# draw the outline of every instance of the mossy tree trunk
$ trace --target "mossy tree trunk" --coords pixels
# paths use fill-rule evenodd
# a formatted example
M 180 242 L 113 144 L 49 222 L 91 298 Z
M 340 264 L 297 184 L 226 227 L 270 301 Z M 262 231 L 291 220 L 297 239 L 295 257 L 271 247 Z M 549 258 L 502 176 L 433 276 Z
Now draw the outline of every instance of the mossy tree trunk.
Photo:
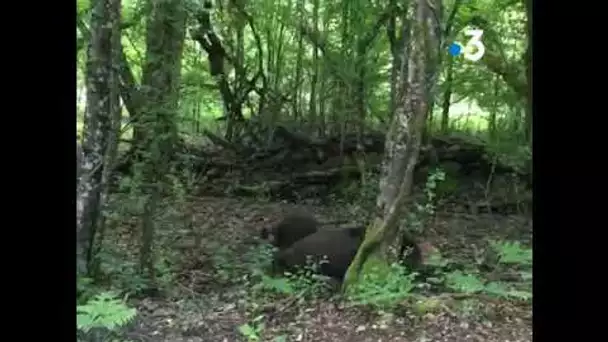
M 368 257 L 377 252 L 385 242 L 394 240 L 397 235 L 399 218 L 409 203 L 413 180 L 413 175 L 419 152 L 422 137 L 428 113 L 429 103 L 427 68 L 429 56 L 434 55 L 428 50 L 436 48 L 436 43 L 431 41 L 435 36 L 429 24 L 429 2 L 425 0 L 416 0 L 411 2 L 413 16 L 411 24 L 411 39 L 404 41 L 408 48 L 403 50 L 410 52 L 401 59 L 407 65 L 402 72 L 407 72 L 407 76 L 401 78 L 403 85 L 399 94 L 396 111 L 392 121 L 391 128 L 387 134 L 385 154 L 380 185 L 381 192 L 378 198 L 375 218 L 366 231 L 366 236 L 345 276 L 343 286 L 343 291 L 356 282 Z
M 144 141 L 145 151 L 144 166 L 142 171 L 143 177 L 143 192 L 146 196 L 142 221 L 142 239 L 140 251 L 140 272 L 153 284 L 155 279 L 154 266 L 153 245 L 155 233 L 154 218 L 156 214 L 158 203 L 165 181 L 165 177 L 170 171 L 169 159 L 178 136 L 176 122 L 181 66 L 185 35 L 186 15 L 185 3 L 181 0 L 151 0 L 146 33 L 146 56 L 142 74 L 142 88 L 141 92 L 144 103 L 141 122 L 144 126 L 145 137 Z
M 120 38 L 120 0 L 94 0 L 91 4 L 90 36 L 87 52 L 86 75 L 87 103 L 84 121 L 84 136 L 82 147 L 78 146 L 77 157 L 77 177 L 77 273 L 85 275 L 91 275 L 91 263 L 93 259 L 93 246 L 99 224 L 107 186 L 103 181 L 104 169 L 108 167 L 105 156 L 111 141 L 112 122 L 119 107 L 118 80 L 117 74 L 113 66 L 117 64 L 116 55 L 116 44 Z
M 532 29 L 533 12 L 533 4 L 532 0 L 526 0 L 526 10 L 527 20 L 526 24 L 527 32 L 527 40 L 526 63 L 526 76 L 528 90 L 526 100 L 526 128 L 527 138 L 529 142 L 529 146 L 532 146 L 533 134 L 533 121 L 532 82 L 532 64 L 533 66 L 532 58 L 533 52 L 532 41 L 533 27 Z

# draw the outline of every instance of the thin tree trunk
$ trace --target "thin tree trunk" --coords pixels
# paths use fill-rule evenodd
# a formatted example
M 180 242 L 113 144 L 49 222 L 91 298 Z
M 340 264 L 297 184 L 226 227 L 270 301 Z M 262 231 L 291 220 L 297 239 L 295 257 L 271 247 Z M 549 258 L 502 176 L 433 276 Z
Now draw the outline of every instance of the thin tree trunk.
M 356 282 L 365 262 L 369 256 L 379 250 L 383 243 L 393 240 L 398 231 L 398 219 L 410 202 L 414 170 L 417 163 L 422 136 L 428 113 L 429 89 L 427 73 L 429 54 L 435 52 L 435 42 L 424 38 L 430 37 L 428 21 L 428 0 L 416 0 L 411 4 L 414 8 L 413 12 L 415 17 L 412 30 L 412 42 L 406 42 L 410 48 L 409 55 L 402 60 L 407 61 L 408 77 L 403 79 L 407 82 L 403 86 L 407 91 L 402 93 L 392 126 L 387 134 L 385 154 L 381 184 L 381 193 L 378 198 L 376 216 L 366 232 L 365 238 L 345 275 L 343 289 L 347 289 L 351 285 Z M 403 177 L 389 182 L 389 174 L 399 167 L 403 169 Z M 398 189 L 394 198 L 385 197 L 388 187 Z
M 322 75 L 319 88 L 320 88 L 319 111 L 318 115 L 319 121 L 319 137 L 324 138 L 327 132 L 326 108 L 327 104 L 327 94 L 326 96 L 327 88 L 327 79 L 325 76 L 327 75 L 326 68 L 323 61 L 320 70 L 320 74 Z
M 499 76 L 495 76 L 494 84 L 494 91 L 493 98 L 494 96 L 493 105 L 490 114 L 488 122 L 488 129 L 489 137 L 492 141 L 496 137 L 497 127 L 497 113 L 499 109 L 499 101 L 498 99 L 500 87 L 500 80 Z
M 394 114 L 396 106 L 396 102 L 397 94 L 396 96 L 398 78 L 399 64 L 399 54 L 398 52 L 401 47 L 397 45 L 396 22 L 396 15 L 392 15 L 389 19 L 387 25 L 387 36 L 389 40 L 390 47 L 392 60 L 391 65 L 390 86 L 390 90 L 389 117 L 392 117 Z M 391 0 L 389 6 L 395 6 L 395 0 Z
M 448 55 L 446 70 L 447 70 L 446 81 L 446 88 L 444 94 L 442 105 L 442 113 L 440 126 L 443 133 L 447 133 L 449 129 L 449 111 L 451 104 L 451 99 L 453 91 L 453 76 L 454 58 L 450 55 Z M 455 0 L 453 6 L 447 19 L 443 33 L 443 38 L 442 42 L 445 43 L 446 39 L 450 39 L 457 12 L 462 4 L 462 0 Z M 441 59 L 441 53 L 446 45 L 440 44 L 439 55 L 439 59 Z
M 527 38 L 528 42 L 526 57 L 526 74 L 528 93 L 527 91 L 526 106 L 526 137 L 529 142 L 530 146 L 532 146 L 533 132 L 533 121 L 532 82 L 532 73 L 533 35 L 533 0 L 525 0 L 526 4 L 527 24 L 526 23 L 527 33 Z
M 453 81 L 453 64 L 454 62 L 453 57 L 449 56 L 448 59 L 446 69 L 446 85 L 442 105 L 442 113 L 440 126 L 443 133 L 447 133 L 449 129 L 449 112 L 451 104 L 452 91 Z
M 309 130 L 312 134 L 314 132 L 318 134 L 317 127 L 317 103 L 318 103 L 316 90 L 317 86 L 319 70 L 319 64 L 318 51 L 317 46 L 313 47 L 312 73 L 310 89 L 309 112 Z M 319 0 L 313 0 L 313 25 L 315 32 L 318 31 L 319 11 Z
M 303 40 L 303 36 L 299 34 L 298 39 L 298 44 L 297 53 L 296 68 L 295 83 L 294 96 L 292 104 L 292 110 L 294 118 L 297 121 L 299 117 L 301 96 L 301 88 L 303 68 L 303 57 L 304 51 Z M 298 0 L 297 5 L 297 13 L 302 16 L 303 13 L 303 2 Z
M 82 148 L 82 163 L 80 169 L 80 177 L 77 188 L 77 271 L 81 274 L 91 275 L 92 249 L 103 205 L 103 187 L 104 159 L 112 126 L 112 114 L 118 101 L 118 93 L 111 90 L 118 89 L 118 80 L 113 68 L 116 63 L 111 47 L 119 31 L 119 19 L 116 11 L 120 9 L 120 0 L 94 0 L 91 5 L 92 9 L 90 37 L 87 55 L 86 74 L 87 96 L 87 109 L 85 113 L 84 128 L 84 138 Z
M 400 132 L 397 136 L 393 136 L 395 140 L 389 143 L 391 139 L 387 139 L 385 151 L 385 160 L 390 160 L 389 166 L 382 171 L 387 173 L 380 179 L 380 189 L 381 193 L 378 199 L 378 206 L 382 205 L 385 209 L 384 215 L 388 215 L 388 207 L 385 203 L 392 203 L 397 196 L 399 188 L 392 185 L 400 183 L 404 176 L 405 168 L 405 154 L 398 150 L 393 150 L 395 142 L 403 143 L 407 132 Z M 397 60 L 399 64 L 399 74 L 397 78 L 399 80 L 396 85 L 396 106 L 394 116 L 402 108 L 403 104 L 402 99 L 406 97 L 408 89 L 407 84 L 410 76 L 409 71 L 410 55 L 412 47 L 410 44 L 412 39 L 412 20 L 405 14 L 402 19 L 403 25 L 401 33 L 401 38 L 397 40 L 402 46 L 399 50 L 401 55 Z M 391 131 L 398 128 L 394 124 L 396 115 L 391 118 L 393 123 L 389 129 L 388 138 Z
M 443 39 L 443 31 L 442 27 L 443 17 L 443 5 L 441 1 L 437 1 L 434 7 L 427 7 L 428 14 L 426 15 L 427 25 L 429 26 L 427 40 L 429 51 L 426 74 L 427 79 L 426 84 L 426 88 L 428 104 L 428 119 L 429 123 L 432 123 L 435 104 L 435 88 L 437 84 L 438 71 L 440 70 L 444 51 L 441 47 Z M 428 131 L 430 124 L 425 126 L 423 134 L 423 140 L 426 141 L 429 135 Z M 437 46 L 432 46 L 434 44 Z

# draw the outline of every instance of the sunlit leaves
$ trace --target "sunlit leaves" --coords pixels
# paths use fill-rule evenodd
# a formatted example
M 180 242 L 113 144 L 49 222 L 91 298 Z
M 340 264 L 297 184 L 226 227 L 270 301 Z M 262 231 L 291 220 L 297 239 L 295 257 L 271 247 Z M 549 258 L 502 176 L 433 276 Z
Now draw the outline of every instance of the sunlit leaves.
M 250 24 L 254 26 L 261 39 L 264 72 L 271 88 L 266 92 L 277 93 L 292 100 L 296 97 L 302 110 L 307 109 L 312 80 L 318 82 L 316 91 L 323 92 L 325 112 L 341 111 L 333 106 L 345 98 L 342 82 L 348 83 L 363 77 L 365 104 L 370 116 L 385 115 L 389 110 L 391 64 L 392 60 L 385 26 L 381 26 L 377 35 L 362 54 L 356 52 L 357 44 L 369 36 L 381 15 L 387 8 L 389 1 L 367 1 L 363 0 L 345 1 L 247 0 L 238 3 L 243 7 L 239 9 L 225 2 L 216 2 L 212 12 L 212 25 L 231 58 L 236 56 L 236 31 L 243 26 L 244 38 L 244 65 L 248 80 L 258 71 L 260 51 L 254 39 Z M 522 57 L 526 44 L 524 7 L 521 0 L 463 0 L 454 20 L 451 36 L 445 40 L 466 41 L 463 29 L 481 19 L 487 26 L 483 41 L 489 51 L 496 52 L 509 64 L 523 69 Z M 455 57 L 451 89 L 454 101 L 476 102 L 483 111 L 498 112 L 500 117 L 520 111 L 521 99 L 504 81 L 479 62 L 474 63 Z M 184 51 L 183 73 L 187 82 L 182 88 L 188 88 L 182 95 L 193 98 L 184 101 L 198 104 L 204 99 L 211 99 L 218 112 L 223 110 L 216 90 L 207 86 L 215 82 L 209 74 L 207 55 L 193 39 L 186 39 Z M 123 48 L 135 77 L 139 80 L 145 47 L 146 0 L 122 0 Z M 436 103 L 440 103 L 446 89 L 445 78 L 447 54 L 444 50 L 439 81 L 434 95 Z M 324 53 L 320 52 L 315 62 L 313 55 L 315 42 L 306 34 L 302 34 L 302 27 L 307 27 L 321 39 L 326 48 Z M 444 25 L 456 0 L 444 0 Z M 90 0 L 77 0 L 78 13 L 82 14 L 90 5 Z M 227 61 L 225 67 L 232 86 L 235 68 Z M 317 30 L 314 29 L 314 5 L 318 5 Z M 200 1 L 188 0 L 189 7 L 200 7 Z M 300 80 L 296 82 L 297 65 L 302 67 Z M 397 27 L 399 32 L 402 20 L 398 14 Z M 258 107 L 252 96 L 252 108 Z M 302 36 L 302 50 L 297 46 Z M 251 20 L 245 20 L 243 9 Z M 365 73 L 360 72 L 359 66 L 364 66 Z M 262 85 L 260 80 L 256 85 L 259 90 Z M 354 84 L 348 84 L 349 89 L 354 89 Z M 402 8 L 405 3 L 398 2 Z M 80 66 L 84 61 L 80 58 Z
M 80 14 L 86 11 L 90 8 L 90 0 L 77 0 L 77 13 Z

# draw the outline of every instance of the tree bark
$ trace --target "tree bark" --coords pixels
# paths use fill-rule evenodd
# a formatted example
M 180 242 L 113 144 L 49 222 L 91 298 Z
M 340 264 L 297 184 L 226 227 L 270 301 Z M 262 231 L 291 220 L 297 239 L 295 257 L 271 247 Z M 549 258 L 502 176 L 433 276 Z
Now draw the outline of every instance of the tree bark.
M 453 57 L 449 56 L 447 61 L 446 72 L 445 88 L 442 105 L 442 112 L 440 124 L 442 134 L 443 133 L 447 133 L 449 128 L 449 112 L 451 104 L 452 91 L 453 81 L 453 63 L 454 65 Z
M 367 258 L 378 250 L 384 242 L 393 240 L 397 234 L 398 228 L 398 219 L 404 208 L 409 204 L 415 166 L 417 162 L 422 136 L 428 113 L 429 104 L 428 65 L 431 50 L 435 48 L 435 43 L 428 38 L 436 36 L 428 30 L 434 29 L 428 24 L 429 4 L 427 0 L 417 0 L 412 2 L 414 17 L 412 24 L 412 40 L 404 42 L 409 48 L 408 56 L 404 56 L 403 61 L 407 61 L 407 77 L 401 77 L 405 82 L 394 118 L 390 129 L 387 134 L 385 155 L 383 165 L 383 175 L 380 183 L 381 191 L 377 201 L 377 208 L 374 220 L 368 228 L 365 238 L 347 272 L 344 279 L 343 290 L 345 290 L 357 280 Z M 404 176 L 390 178 L 391 173 Z
M 173 147 L 177 139 L 177 128 L 175 123 L 179 93 L 179 88 L 181 69 L 181 64 L 185 35 L 186 11 L 182 0 L 150 0 L 150 14 L 147 22 L 146 41 L 147 51 L 142 76 L 142 96 L 144 100 L 142 123 L 147 127 L 145 140 L 146 152 L 145 165 L 143 170 L 144 192 L 147 197 L 144 206 L 142 233 L 142 241 L 140 251 L 140 272 L 153 284 L 155 280 L 153 249 L 154 245 L 155 229 L 154 218 L 165 178 L 170 169 L 169 161 Z
M 117 92 L 112 89 L 118 89 L 118 78 L 113 66 L 117 63 L 112 48 L 120 34 L 120 0 L 93 0 L 92 5 L 90 38 L 87 52 L 86 75 L 87 97 L 87 109 L 85 113 L 84 128 L 84 138 L 82 146 L 82 162 L 79 168 L 80 175 L 77 187 L 77 273 L 91 275 L 92 248 L 99 221 L 104 198 L 103 194 L 105 186 L 102 181 L 102 177 L 104 170 L 104 158 L 110 137 L 113 111 L 119 101 Z
M 109 114 L 110 122 L 107 133 L 107 137 L 104 158 L 104 165 L 101 178 L 102 184 L 100 197 L 101 201 L 98 227 L 92 248 L 91 272 L 96 278 L 100 273 L 100 267 L 101 263 L 98 256 L 103 246 L 107 224 L 108 222 L 106 215 L 105 205 L 109 190 L 110 180 L 117 161 L 118 153 L 118 147 L 121 129 L 122 113 L 120 99 L 120 62 L 122 54 L 121 43 L 121 0 L 111 0 L 110 22 L 115 30 L 112 35 L 111 50 L 112 65 L 113 67 L 110 79 L 110 112 Z
M 525 0 L 526 4 L 527 24 L 526 23 L 527 33 L 527 43 L 528 43 L 526 55 L 526 74 L 528 93 L 527 91 L 526 106 L 526 137 L 529 142 L 530 146 L 532 146 L 533 134 L 533 111 L 532 92 L 533 86 L 532 86 L 533 44 L 533 0 Z

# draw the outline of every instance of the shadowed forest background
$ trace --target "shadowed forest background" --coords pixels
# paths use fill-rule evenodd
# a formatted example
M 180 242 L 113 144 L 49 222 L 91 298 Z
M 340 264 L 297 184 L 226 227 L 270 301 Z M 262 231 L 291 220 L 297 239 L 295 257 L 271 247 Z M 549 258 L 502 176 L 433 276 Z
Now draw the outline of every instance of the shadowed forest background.
M 77 256 L 77 339 L 90 341 L 532 341 L 532 209 L 531 2 L 522 0 L 383 0 L 373 1 L 277 0 L 77 0 Z M 484 56 L 476 62 L 447 53 L 453 41 L 466 46 L 471 28 L 483 31 Z

